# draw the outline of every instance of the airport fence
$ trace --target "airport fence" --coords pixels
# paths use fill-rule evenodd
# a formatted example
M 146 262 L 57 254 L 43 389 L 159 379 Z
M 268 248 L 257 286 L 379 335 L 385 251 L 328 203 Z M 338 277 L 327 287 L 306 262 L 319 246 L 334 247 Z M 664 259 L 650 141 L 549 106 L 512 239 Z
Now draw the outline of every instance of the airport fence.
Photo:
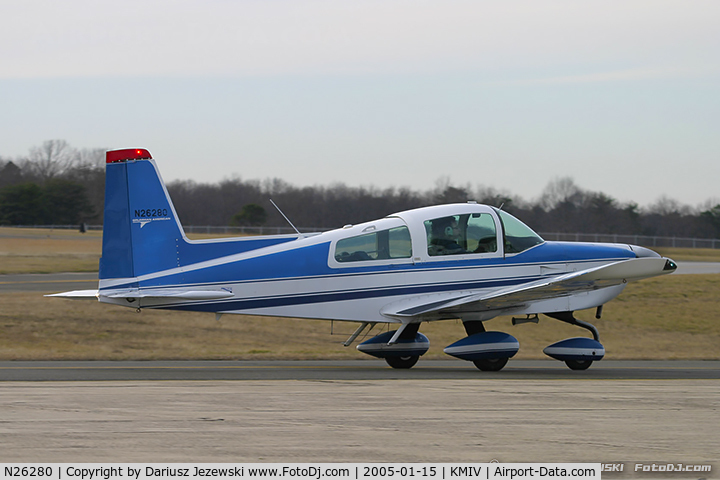
M 699 248 L 720 249 L 720 239 L 673 237 L 617 234 L 577 233 L 543 232 L 538 232 L 545 240 L 558 241 L 608 243 L 622 243 L 650 247 Z M 259 226 L 255 227 L 245 226 L 183 226 L 186 233 L 226 236 L 289 234 L 296 233 L 290 226 Z M 64 230 L 80 230 L 80 225 L 18 225 L 13 228 L 40 228 Z M 310 233 L 328 231 L 332 228 L 312 227 L 299 227 L 298 230 L 303 233 Z M 85 230 L 102 230 L 102 225 L 85 225 Z

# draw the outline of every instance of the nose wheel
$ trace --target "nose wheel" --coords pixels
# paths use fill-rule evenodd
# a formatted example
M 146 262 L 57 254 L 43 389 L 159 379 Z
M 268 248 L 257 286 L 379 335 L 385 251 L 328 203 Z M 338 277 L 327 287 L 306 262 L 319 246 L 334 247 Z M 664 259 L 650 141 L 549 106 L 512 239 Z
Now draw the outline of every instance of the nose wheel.
M 508 362 L 509 358 L 491 358 L 493 359 L 488 359 L 474 360 L 473 363 L 479 370 L 484 371 L 500 371 Z
M 597 329 L 592 324 L 578 320 L 574 317 L 573 312 L 556 312 L 552 313 L 546 313 L 547 316 L 586 329 L 592 333 L 593 338 L 581 337 L 569 338 L 553 344 L 544 349 L 545 354 L 555 359 L 562 361 L 572 370 L 579 371 L 586 370 L 592 365 L 593 361 L 600 360 L 604 357 L 605 349 L 599 341 L 599 335 Z
M 586 370 L 592 365 L 593 361 L 591 360 L 566 360 L 565 362 L 568 367 L 572 370 Z
M 399 356 L 395 357 L 386 357 L 385 360 L 387 364 L 393 368 L 398 369 L 409 369 L 415 365 L 419 361 L 419 356 Z

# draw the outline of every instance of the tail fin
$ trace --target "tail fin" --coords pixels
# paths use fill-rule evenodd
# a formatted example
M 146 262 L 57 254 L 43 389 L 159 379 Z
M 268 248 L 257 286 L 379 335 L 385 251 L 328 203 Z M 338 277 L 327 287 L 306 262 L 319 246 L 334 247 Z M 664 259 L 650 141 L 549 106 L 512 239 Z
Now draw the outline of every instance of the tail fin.
M 184 240 L 184 234 L 176 213 L 156 165 L 149 152 L 144 149 L 125 149 L 106 152 L 106 180 L 102 254 L 99 273 L 99 279 L 133 278 L 149 273 L 178 267 L 177 244 Z
M 297 239 L 298 235 L 277 235 L 265 237 L 249 237 L 191 241 L 187 239 L 156 165 L 149 152 L 144 149 L 125 149 L 106 152 L 106 180 L 102 254 L 99 275 L 101 289 L 118 285 L 138 287 L 150 285 L 140 276 L 169 270 L 168 275 L 178 268 L 283 243 Z M 180 278 L 172 278 L 175 283 L 202 281 L 196 274 L 194 278 L 188 274 Z M 164 284 L 160 278 L 151 283 L 155 287 Z

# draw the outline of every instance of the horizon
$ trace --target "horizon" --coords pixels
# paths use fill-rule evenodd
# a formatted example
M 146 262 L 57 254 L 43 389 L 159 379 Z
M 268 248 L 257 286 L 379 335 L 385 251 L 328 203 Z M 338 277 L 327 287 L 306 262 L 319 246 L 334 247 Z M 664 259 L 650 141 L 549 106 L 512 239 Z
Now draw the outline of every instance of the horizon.
M 710 198 L 696 205 L 686 204 L 664 194 L 651 204 L 641 204 L 633 200 L 622 201 L 602 191 L 591 190 L 576 182 L 574 178 L 568 176 L 551 178 L 538 196 L 531 198 L 523 197 L 505 188 L 490 185 L 453 182 L 448 176 L 437 177 L 434 187 L 424 188 L 415 188 L 405 185 L 382 187 L 375 185 L 353 185 L 341 181 L 324 184 L 317 183 L 310 185 L 297 184 L 278 177 L 252 178 L 233 174 L 217 180 L 207 181 L 177 178 L 170 180 L 163 176 L 165 183 L 171 187 L 173 183 L 190 183 L 191 185 L 206 186 L 218 185 L 224 182 L 232 182 L 253 183 L 259 185 L 264 189 L 270 188 L 268 184 L 277 182 L 290 188 L 299 189 L 307 188 L 320 189 L 346 188 L 363 190 L 382 196 L 387 189 L 395 192 L 405 190 L 422 195 L 437 195 L 449 188 L 455 188 L 463 190 L 474 197 L 466 200 L 478 202 L 480 197 L 486 194 L 501 197 L 509 197 L 512 202 L 520 208 L 542 204 L 544 196 L 563 194 L 562 190 L 568 190 L 587 195 L 600 194 L 612 200 L 618 209 L 634 205 L 645 213 L 662 210 L 667 210 L 696 215 L 720 204 L 720 199 Z M 105 163 L 104 153 L 110 149 L 99 148 L 95 149 L 79 148 L 66 144 L 72 155 L 88 160 L 88 155 L 94 155 L 102 151 L 102 158 L 95 159 L 95 167 L 104 169 Z M 33 162 L 29 155 L 16 157 L 0 155 L 0 162 L 12 162 L 17 165 L 26 162 Z M 163 169 L 158 164 L 161 176 Z M 554 192 L 550 191 L 554 186 Z

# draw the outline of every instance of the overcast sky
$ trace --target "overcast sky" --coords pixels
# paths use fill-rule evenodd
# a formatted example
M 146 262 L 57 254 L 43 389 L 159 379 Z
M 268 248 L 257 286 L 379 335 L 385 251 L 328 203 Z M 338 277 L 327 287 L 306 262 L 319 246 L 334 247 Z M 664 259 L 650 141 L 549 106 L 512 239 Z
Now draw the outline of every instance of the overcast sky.
M 720 203 L 720 1 L 444 1 L 125 0 L 118 2 L 87 0 L 0 0 L 0 157 L 21 156 L 47 139 L 64 139 L 77 148 L 144 147 L 153 153 L 166 180 L 187 179 L 210 183 L 235 175 L 245 179 L 276 177 L 296 185 L 410 186 L 419 190 L 431 189 L 442 176 L 457 185 L 490 186 L 533 200 L 553 178 L 569 176 L 583 189 L 603 192 L 623 202 L 632 200 L 647 206 L 663 195 L 693 206 L 712 199 Z

